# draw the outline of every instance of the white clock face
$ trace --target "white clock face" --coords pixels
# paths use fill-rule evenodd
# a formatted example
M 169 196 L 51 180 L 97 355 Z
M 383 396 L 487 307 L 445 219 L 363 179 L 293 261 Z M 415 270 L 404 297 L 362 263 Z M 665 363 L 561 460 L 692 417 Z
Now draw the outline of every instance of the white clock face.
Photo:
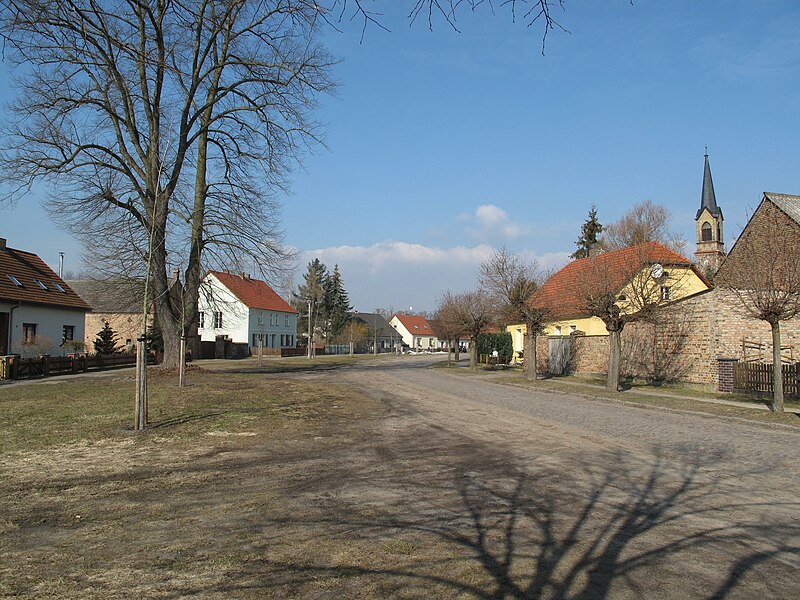
M 653 278 L 658 278 L 662 276 L 664 271 L 663 267 L 661 264 L 657 263 L 652 266 L 651 270 L 651 274 Z

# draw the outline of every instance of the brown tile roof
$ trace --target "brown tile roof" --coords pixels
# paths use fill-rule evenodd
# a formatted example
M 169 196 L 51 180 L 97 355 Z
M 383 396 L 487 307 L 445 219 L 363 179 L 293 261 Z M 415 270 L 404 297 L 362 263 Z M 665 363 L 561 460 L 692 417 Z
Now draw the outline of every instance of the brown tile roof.
M 50 267 L 35 254 L 7 247 L 0 249 L 0 301 L 21 302 L 62 307 L 87 311 L 91 310 L 90 306 L 61 279 L 56 274 Z M 9 276 L 13 276 L 22 286 L 17 285 Z M 37 280 L 44 286 L 40 285 Z
M 586 287 L 586 282 L 601 272 L 610 289 L 621 290 L 634 272 L 638 272 L 642 266 L 657 263 L 664 265 L 692 265 L 690 260 L 657 242 L 650 242 L 642 245 L 601 253 L 591 257 L 573 261 L 550 277 L 538 291 L 531 297 L 530 302 L 532 306 L 546 309 L 550 320 L 588 315 L 582 295 L 582 289 Z M 696 274 L 706 281 L 696 270 Z
M 408 331 L 414 335 L 423 335 L 436 336 L 431 325 L 424 317 L 413 315 L 396 314 L 397 319 L 399 320 Z
M 230 273 L 217 271 L 209 271 L 208 274 L 212 274 L 242 302 L 250 308 L 298 314 L 296 310 L 283 299 L 264 281 L 253 279 L 248 276 L 235 275 Z

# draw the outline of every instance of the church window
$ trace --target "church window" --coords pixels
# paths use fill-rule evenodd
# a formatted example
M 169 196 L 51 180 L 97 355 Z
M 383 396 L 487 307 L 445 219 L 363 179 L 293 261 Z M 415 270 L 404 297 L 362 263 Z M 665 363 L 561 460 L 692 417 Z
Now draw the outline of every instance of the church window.
M 717 224 L 717 241 L 722 242 L 722 238 L 721 225 L 719 224 Z
M 712 241 L 712 227 L 708 222 L 704 222 L 701 228 L 701 240 L 705 242 L 706 241 Z

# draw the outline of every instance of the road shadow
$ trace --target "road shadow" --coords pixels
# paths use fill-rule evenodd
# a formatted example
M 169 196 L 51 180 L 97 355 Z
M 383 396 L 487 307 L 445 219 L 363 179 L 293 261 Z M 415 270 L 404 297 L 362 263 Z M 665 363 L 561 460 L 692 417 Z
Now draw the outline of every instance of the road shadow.
M 270 538 L 278 531 L 315 530 L 323 547 L 345 535 L 349 543 L 373 549 L 377 557 L 331 561 L 304 555 L 296 560 L 264 548 L 264 556 L 252 562 L 217 591 L 236 595 L 264 589 L 301 596 L 324 582 L 337 592 L 329 597 L 357 595 L 366 580 L 382 595 L 402 597 L 454 597 L 534 599 L 553 598 L 664 597 L 664 587 L 673 590 L 665 596 L 723 598 L 765 585 L 771 597 L 793 597 L 800 587 L 792 564 L 799 561 L 800 528 L 795 523 L 763 518 L 770 509 L 762 504 L 732 501 L 701 473 L 714 468 L 713 461 L 697 460 L 677 472 L 655 453 L 652 463 L 633 465 L 623 453 L 605 458 L 603 469 L 595 461 L 573 463 L 571 474 L 552 467 L 515 467 L 513 459 L 489 448 L 463 444 L 455 457 L 447 451 L 447 460 L 428 460 L 423 472 L 409 473 L 409 455 L 400 448 L 385 448 L 379 453 L 385 464 L 382 472 L 398 472 L 394 480 L 358 478 L 363 502 L 353 500 L 343 473 L 310 485 L 318 491 L 331 484 L 339 491 L 321 498 L 320 514 L 270 520 Z M 412 549 L 397 556 L 387 556 L 381 549 L 387 544 Z M 780 507 L 782 514 L 800 509 L 800 503 Z M 395 500 L 376 507 L 374 498 L 386 496 Z M 771 582 L 762 581 L 762 570 L 769 569 Z M 450 473 L 447 478 L 436 478 L 436 473 Z

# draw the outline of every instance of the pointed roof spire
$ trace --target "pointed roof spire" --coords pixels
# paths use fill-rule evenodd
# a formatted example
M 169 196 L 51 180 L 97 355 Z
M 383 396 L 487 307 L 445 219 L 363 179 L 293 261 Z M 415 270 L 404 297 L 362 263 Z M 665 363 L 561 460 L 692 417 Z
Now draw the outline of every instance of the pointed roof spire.
M 701 198 L 701 205 L 696 215 L 696 219 L 699 218 L 704 209 L 708 209 L 712 216 L 721 216 L 721 209 L 717 206 L 708 156 L 707 147 L 706 145 L 703 183 Z

